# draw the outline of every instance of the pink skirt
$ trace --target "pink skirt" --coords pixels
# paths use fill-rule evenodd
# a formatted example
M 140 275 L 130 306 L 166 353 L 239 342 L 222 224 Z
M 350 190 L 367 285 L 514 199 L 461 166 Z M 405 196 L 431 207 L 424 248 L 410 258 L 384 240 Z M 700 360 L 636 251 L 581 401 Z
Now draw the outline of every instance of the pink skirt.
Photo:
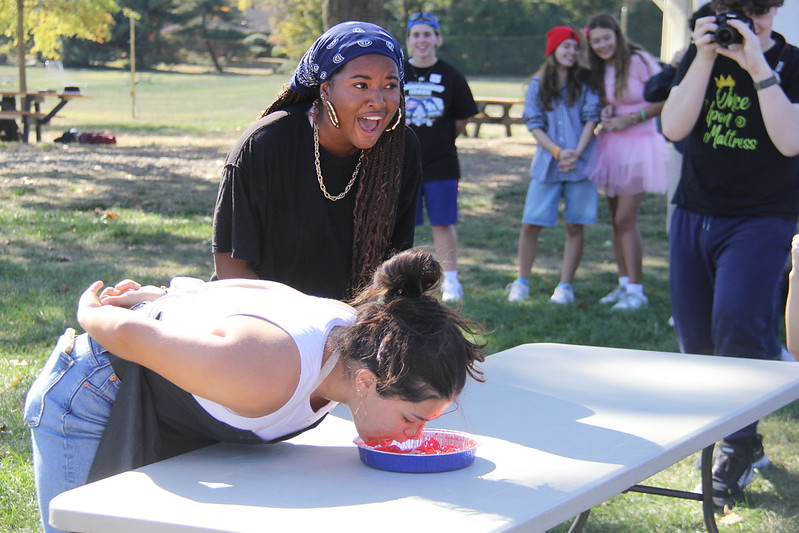
M 599 191 L 610 197 L 643 193 L 654 193 L 665 194 L 667 189 L 667 159 L 668 153 L 666 140 L 656 131 L 639 131 L 599 132 L 593 156 L 592 172 L 589 178 L 596 184 Z

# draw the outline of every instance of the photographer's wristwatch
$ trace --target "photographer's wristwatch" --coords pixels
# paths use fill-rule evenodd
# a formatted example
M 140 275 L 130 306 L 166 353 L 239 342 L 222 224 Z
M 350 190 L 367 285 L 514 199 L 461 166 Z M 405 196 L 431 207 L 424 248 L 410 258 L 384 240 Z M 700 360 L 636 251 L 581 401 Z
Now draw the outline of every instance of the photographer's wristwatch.
M 767 88 L 773 85 L 776 85 L 780 83 L 780 78 L 778 73 L 772 70 L 772 76 L 763 80 L 758 82 L 754 82 L 754 86 L 757 91 Z

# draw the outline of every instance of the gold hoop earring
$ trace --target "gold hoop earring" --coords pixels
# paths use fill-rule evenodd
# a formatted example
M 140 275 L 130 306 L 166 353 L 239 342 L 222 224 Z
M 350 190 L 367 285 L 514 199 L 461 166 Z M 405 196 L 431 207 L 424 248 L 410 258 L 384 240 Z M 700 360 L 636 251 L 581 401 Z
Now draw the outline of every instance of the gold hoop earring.
M 393 131 L 400 125 L 402 118 L 402 112 L 401 108 L 398 108 L 397 113 L 397 119 L 395 123 L 391 126 L 384 131 L 390 132 Z
M 323 101 L 326 107 L 328 116 L 330 121 L 335 128 L 339 128 L 340 123 L 333 105 L 329 100 L 323 99 Z

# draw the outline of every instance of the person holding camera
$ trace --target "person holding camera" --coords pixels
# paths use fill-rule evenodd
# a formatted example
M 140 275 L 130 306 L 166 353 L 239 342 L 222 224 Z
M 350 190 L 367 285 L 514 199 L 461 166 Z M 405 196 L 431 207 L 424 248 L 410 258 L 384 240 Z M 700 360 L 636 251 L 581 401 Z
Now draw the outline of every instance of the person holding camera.
M 681 180 L 672 201 L 676 206 L 670 229 L 670 287 L 675 330 L 680 349 L 685 353 L 768 359 L 780 358 L 775 300 L 797 222 L 799 192 L 799 51 L 771 28 L 783 0 L 713 0 L 715 15 L 698 19 L 692 35 L 693 42 L 680 65 L 661 117 L 663 132 L 672 141 L 686 139 Z M 715 449 L 713 471 L 713 493 L 716 506 L 732 505 L 743 497 L 743 488 L 753 480 L 754 469 L 769 464 L 755 423 L 727 436 Z M 735 384 L 730 384 L 730 392 L 735 394 Z

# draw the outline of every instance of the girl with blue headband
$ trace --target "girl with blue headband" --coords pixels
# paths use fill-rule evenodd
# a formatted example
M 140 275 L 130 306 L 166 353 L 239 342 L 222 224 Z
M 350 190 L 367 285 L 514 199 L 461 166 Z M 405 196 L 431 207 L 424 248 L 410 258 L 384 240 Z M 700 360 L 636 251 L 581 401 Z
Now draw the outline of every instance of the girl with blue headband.
M 413 245 L 416 196 L 420 175 L 419 148 L 415 136 L 405 126 L 403 84 L 403 53 L 397 40 L 379 26 L 364 22 L 344 22 L 329 29 L 306 51 L 288 85 L 240 139 L 226 159 L 214 214 L 212 245 L 217 278 L 259 278 L 282 282 L 308 294 L 339 299 L 351 296 L 353 290 L 367 282 L 374 268 L 392 252 L 405 249 Z
M 407 24 L 406 42 L 410 58 L 405 64 L 406 76 L 405 92 L 410 126 L 418 136 L 421 145 L 423 174 L 418 203 L 416 225 L 423 225 L 425 208 L 431 225 L 435 248 L 444 268 L 444 282 L 442 286 L 442 300 L 447 301 L 461 300 L 464 296 L 457 269 L 458 241 L 455 225 L 458 217 L 458 185 L 461 176 L 455 140 L 464 130 L 469 119 L 478 112 L 468 83 L 460 71 L 437 56 L 437 49 L 442 41 L 438 19 L 433 13 L 417 12 L 411 15 Z

